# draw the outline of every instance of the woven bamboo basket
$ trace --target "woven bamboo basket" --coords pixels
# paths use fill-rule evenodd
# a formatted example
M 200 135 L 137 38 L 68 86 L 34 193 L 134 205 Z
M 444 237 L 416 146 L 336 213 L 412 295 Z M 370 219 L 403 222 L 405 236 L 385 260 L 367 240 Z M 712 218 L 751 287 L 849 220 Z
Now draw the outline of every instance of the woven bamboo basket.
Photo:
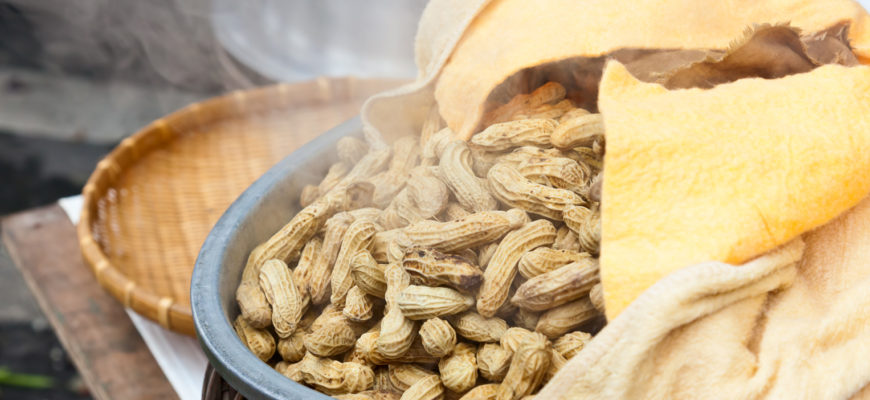
M 323 79 L 297 84 L 285 84 L 232 93 L 189 106 L 154 122 L 125 140 L 99 163 L 83 190 L 84 204 L 78 229 L 81 251 L 100 284 L 127 307 L 171 330 L 193 336 L 195 332 L 190 308 L 189 293 L 190 279 L 197 253 L 212 226 L 236 197 L 272 165 L 315 136 L 358 113 L 361 103 L 370 95 L 397 85 L 398 81 L 345 79 Z

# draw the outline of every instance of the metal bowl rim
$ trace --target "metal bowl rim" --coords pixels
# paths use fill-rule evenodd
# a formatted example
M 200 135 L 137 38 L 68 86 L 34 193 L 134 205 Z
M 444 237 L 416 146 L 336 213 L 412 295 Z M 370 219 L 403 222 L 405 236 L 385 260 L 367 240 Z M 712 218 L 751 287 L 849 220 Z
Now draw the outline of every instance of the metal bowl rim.
M 232 326 L 225 316 L 219 291 L 222 272 L 225 266 L 225 258 L 239 232 L 238 228 L 250 215 L 252 210 L 274 191 L 278 184 L 295 172 L 303 170 L 308 162 L 334 149 L 335 142 L 342 137 L 357 134 L 363 129 L 358 116 L 333 128 L 296 150 L 270 169 L 239 196 L 224 213 L 209 233 L 198 255 L 191 280 L 191 307 L 198 340 L 211 364 L 230 385 L 248 399 L 285 399 L 290 398 L 327 400 L 332 398 L 287 379 L 252 354 L 238 339 Z

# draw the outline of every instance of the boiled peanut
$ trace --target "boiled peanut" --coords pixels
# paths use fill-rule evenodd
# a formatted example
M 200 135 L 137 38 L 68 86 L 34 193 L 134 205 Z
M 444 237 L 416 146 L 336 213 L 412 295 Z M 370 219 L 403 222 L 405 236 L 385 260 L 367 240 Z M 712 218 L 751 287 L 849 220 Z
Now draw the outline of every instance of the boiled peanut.
M 535 183 L 551 186 L 556 188 L 567 189 L 579 194 L 584 195 L 588 192 L 587 183 L 591 176 L 592 172 L 589 167 L 585 167 L 570 158 L 558 157 L 532 157 L 523 161 L 516 166 L 517 171 L 523 176 Z
M 484 280 L 478 293 L 477 304 L 478 312 L 485 317 L 492 317 L 500 306 L 506 301 L 511 284 L 517 272 L 517 263 L 524 253 L 540 246 L 551 245 L 555 237 L 555 229 L 550 221 L 542 220 L 538 220 L 528 223 L 518 229 L 507 234 L 500 244 L 492 257 L 484 274 Z
M 600 176 L 603 165 L 602 154 L 597 150 L 591 147 L 577 147 L 565 153 L 571 158 L 591 168 L 593 172 Z M 592 184 L 594 185 L 596 179 L 593 179 Z
M 573 332 L 567 333 L 557 339 L 554 343 L 554 348 L 566 359 L 570 359 L 583 349 L 586 345 L 592 339 L 592 335 L 588 333 L 580 331 L 575 331 Z
M 458 203 L 454 202 L 448 202 L 442 215 L 442 221 L 452 221 L 460 219 L 472 214 L 471 212 L 466 209 Z
M 347 214 L 352 217 L 354 221 L 362 219 L 366 219 L 375 222 L 381 214 L 382 210 L 372 207 L 364 207 L 347 211 Z
M 511 300 L 512 303 L 522 308 L 534 311 L 541 311 L 549 309 L 588 295 L 590 289 L 599 282 L 598 271 L 598 264 L 593 258 L 565 265 L 555 270 L 539 275 L 525 282 L 519 287 Z
M 378 381 L 379 377 L 378 375 L 379 371 L 374 364 L 368 361 L 368 354 L 367 350 L 359 346 L 359 341 L 357 340 L 349 351 L 345 352 L 342 358 L 342 362 L 352 362 L 372 367 L 375 374 L 375 385 L 374 389 L 377 390 L 379 389 L 378 385 Z
M 550 142 L 551 136 L 559 124 L 558 122 L 552 119 L 527 119 L 504 122 L 491 125 L 471 138 L 470 142 L 473 146 L 491 151 L 495 151 L 506 150 L 515 147 L 531 145 L 531 146 L 548 147 L 552 146 Z
M 498 388 L 498 384 L 490 383 L 492 384 L 485 384 L 477 386 L 466 393 L 459 400 L 495 400 L 496 398 Z
M 471 170 L 476 177 L 485 178 L 487 173 L 492 166 L 498 163 L 503 154 L 502 152 L 490 152 L 483 148 L 469 147 L 471 158 Z
M 275 370 L 291 380 L 301 383 L 304 383 L 302 373 L 301 375 L 300 363 L 291 363 L 286 361 L 282 361 L 275 364 Z
M 313 304 L 322 304 L 330 299 L 330 288 L 332 269 L 341 247 L 342 239 L 348 228 L 353 221 L 353 217 L 344 211 L 343 213 L 338 213 L 326 221 L 325 226 L 325 232 L 320 255 L 312 264 L 311 271 L 311 275 L 308 286 L 308 291 Z
M 543 380 L 550 364 L 551 356 L 546 338 L 540 334 L 532 334 L 523 340 L 513 355 L 508 372 L 498 389 L 496 398 L 500 400 L 517 400 L 534 392 L 539 386 Z
M 414 364 L 390 364 L 388 368 L 388 377 L 393 387 L 400 391 L 406 391 L 408 388 L 421 379 L 435 375 L 435 373 Z
M 350 164 L 339 162 L 334 164 L 329 168 L 325 177 L 318 186 L 318 196 L 328 193 L 331 190 L 339 183 L 350 170 Z
M 475 351 L 474 347 L 466 343 L 458 343 L 454 348 L 452 354 L 441 359 L 438 365 L 442 382 L 445 387 L 452 391 L 460 393 L 470 390 L 475 384 L 477 379 L 478 373 Z
M 269 360 L 274 354 L 276 350 L 276 346 L 274 338 L 267 330 L 256 328 L 249 324 L 245 317 L 240 316 L 236 318 L 233 326 L 239 338 L 254 355 L 264 362 Z
M 373 203 L 377 206 L 382 208 L 388 205 L 391 200 L 405 185 L 408 178 L 408 172 L 416 165 L 419 160 L 420 153 L 417 138 L 410 136 L 405 136 L 398 139 L 393 143 L 392 158 L 386 171 L 380 173 L 369 179 L 375 186 L 373 194 Z
M 343 320 L 347 318 L 342 315 L 342 309 L 333 304 L 328 304 L 326 307 L 322 308 L 311 323 L 308 329 L 308 332 L 319 329 L 326 324 L 330 323 L 334 320 Z
M 580 244 L 582 249 L 593 254 L 598 254 L 600 241 L 601 241 L 601 214 L 596 210 L 585 220 L 585 225 L 586 229 L 577 232 Z
M 510 231 L 519 227 L 529 221 L 528 217 L 523 211 L 516 209 L 505 211 L 486 211 L 475 213 L 458 220 L 445 222 L 427 221 L 421 221 L 410 225 L 403 230 L 410 246 L 425 248 L 430 248 L 446 252 L 453 252 L 486 244 L 499 239 Z
M 550 338 L 557 338 L 565 333 L 575 329 L 599 315 L 597 311 L 588 298 L 583 298 L 551 309 L 543 313 L 540 318 L 536 327 L 536 331 L 542 333 Z
M 450 189 L 459 203 L 466 209 L 476 212 L 492 210 L 496 208 L 497 202 L 482 183 L 477 178 L 472 170 L 472 162 L 471 155 L 466 141 L 452 141 L 446 146 L 440 159 L 439 168 L 441 177 Z
M 421 320 L 460 313 L 474 305 L 475 301 L 473 297 L 469 295 L 464 295 L 453 289 L 445 287 L 433 287 L 414 285 L 410 285 L 399 294 L 396 304 L 406 318 L 414 320 Z
M 577 252 L 581 252 L 581 248 L 578 236 L 566 226 L 562 226 L 557 231 L 557 236 L 552 246 L 553 249 L 558 250 L 563 250 Z
M 575 109 L 571 100 L 566 99 L 554 104 L 544 104 L 535 108 L 531 109 L 524 113 L 522 112 L 515 114 L 510 118 L 513 120 L 524 119 L 545 118 L 558 119 L 564 115 L 567 112 Z
M 327 394 L 338 394 L 358 392 L 371 388 L 374 381 L 374 373 L 370 367 L 355 363 L 345 363 L 325 358 L 320 358 L 308 352 L 300 363 L 300 371 L 304 382 Z
M 432 375 L 419 380 L 409 387 L 401 396 L 401 400 L 439 400 L 443 398 L 444 394 L 444 388 L 439 377 L 436 375 Z
M 400 235 L 404 235 L 402 229 L 392 229 L 376 232 L 369 247 L 370 254 L 378 262 L 384 263 L 388 262 L 388 256 L 389 244 Z
M 518 326 L 530 330 L 534 330 L 540 317 L 541 313 L 539 312 L 521 308 L 517 310 L 512 320 Z
M 566 157 L 570 158 L 568 153 L 564 153 L 556 149 L 548 148 L 544 148 L 533 146 L 522 146 L 512 150 L 508 153 L 500 154 L 496 157 L 494 165 L 498 163 L 503 163 L 516 168 L 521 164 L 533 159 L 566 158 Z
M 498 243 L 490 243 L 479 248 L 479 252 L 478 263 L 482 269 L 486 269 L 487 266 L 492 256 L 495 252 L 498 246 Z
M 580 206 L 566 207 L 563 211 L 563 217 L 567 226 L 577 234 L 581 250 L 594 254 L 598 254 L 598 250 L 600 239 L 600 213 L 595 209 L 590 209 Z
M 480 345 L 477 355 L 477 364 L 481 374 L 486 379 L 493 382 L 498 382 L 504 379 L 510 365 L 512 353 L 506 350 L 500 345 L 496 343 L 486 343 Z
M 303 248 L 300 258 L 292 272 L 294 282 L 300 295 L 308 297 L 310 301 L 309 286 L 313 270 L 319 260 L 322 247 L 322 241 L 316 237 L 310 240 Z
M 350 170 L 329 193 L 347 186 L 366 181 L 374 176 L 386 167 L 391 158 L 391 150 L 388 146 L 387 148 L 372 149 L 361 158 Z M 372 203 L 372 197 L 373 193 L 370 193 L 366 203 L 355 206 L 349 209 L 364 207 Z M 374 192 L 374 185 L 367 182 L 365 183 L 371 187 L 371 192 Z
M 605 305 L 603 293 L 603 289 L 601 283 L 598 283 L 590 289 L 589 298 L 593 305 L 600 313 L 604 314 L 605 310 Z
M 382 320 L 379 336 L 377 340 L 377 352 L 387 359 L 401 357 L 412 346 L 416 333 L 416 322 L 406 318 L 398 305 L 398 301 L 401 292 L 409 286 L 411 277 L 399 266 L 395 264 L 389 264 L 385 271 L 385 277 L 387 281 L 387 289 L 385 297 L 386 303 L 385 315 Z
M 375 379 L 373 387 L 373 390 L 377 391 L 388 392 L 395 392 L 399 393 L 403 390 L 399 390 L 391 381 L 389 369 L 389 366 L 374 366 L 373 370 L 375 374 Z
M 349 350 L 353 347 L 356 341 L 356 335 L 349 322 L 345 319 L 334 318 L 320 326 L 314 328 L 304 336 L 303 341 L 308 352 L 321 357 L 329 357 L 337 355 Z
M 392 391 L 371 390 L 361 391 L 363 392 L 342 394 L 333 396 L 338 400 L 400 400 L 400 394 Z
M 518 270 L 523 277 L 530 279 L 542 274 L 552 271 L 570 263 L 590 259 L 591 256 L 587 253 L 583 253 L 569 250 L 558 250 L 546 247 L 539 247 L 523 255 L 518 264 Z
M 343 315 L 353 322 L 362 322 L 367 321 L 372 318 L 375 305 L 374 299 L 357 286 L 353 285 L 347 294 L 343 311 Z
M 383 266 L 379 265 L 368 251 L 361 251 L 352 257 L 350 262 L 352 279 L 357 287 L 364 292 L 369 295 L 381 298 L 385 297 L 387 286 L 386 278 L 385 278 Z
M 503 319 L 495 317 L 490 318 L 486 318 L 475 312 L 466 312 L 450 319 L 453 325 L 459 335 L 470 340 L 483 343 L 488 342 L 498 342 L 504 334 L 508 328 L 507 324 Z
M 294 332 L 298 323 L 307 309 L 308 303 L 308 296 L 302 296 L 292 278 L 292 273 L 284 262 L 279 260 L 269 260 L 261 267 L 259 279 L 261 288 L 267 300 L 272 305 L 272 324 L 279 338 L 287 338 Z
M 427 219 L 429 215 L 423 213 L 416 205 L 411 195 L 410 188 L 405 187 L 391 201 L 389 205 L 385 208 L 378 221 L 386 229 L 395 229 L 404 227 L 409 224 Z
M 428 168 L 418 167 L 411 170 L 410 174 L 410 178 L 407 184 L 408 194 L 415 208 L 415 213 L 425 219 L 431 218 L 437 215 L 445 209 L 449 201 L 450 190 L 447 186 L 440 178 L 440 173 L 433 171 L 433 167 Z
M 366 250 L 370 245 L 374 235 L 378 229 L 372 221 L 367 219 L 359 219 L 351 223 L 342 239 L 342 243 L 333 268 L 331 280 L 331 300 L 333 304 L 343 304 L 346 295 L 353 283 L 351 276 L 350 262 L 352 257 L 356 255 L 359 251 Z
M 283 338 L 278 341 L 277 350 L 283 360 L 289 362 L 296 362 L 302 359 L 305 353 L 306 349 L 304 345 L 304 337 L 305 333 L 301 330 L 297 329 L 292 335 L 287 338 Z
M 456 333 L 449 323 L 437 317 L 426 320 L 420 327 L 419 333 L 423 347 L 428 353 L 436 357 L 444 357 L 452 351 L 457 342 Z
M 535 183 L 523 176 L 513 167 L 502 162 L 492 167 L 487 174 L 487 181 L 495 197 L 503 203 L 511 207 L 515 207 L 554 220 L 562 220 L 562 210 L 569 206 L 585 204 L 585 200 L 579 195 L 569 190 L 554 188 Z
M 598 172 L 589 184 L 588 197 L 591 202 L 597 203 L 601 203 L 601 194 L 603 181 L 602 180 L 602 172 Z
M 553 130 L 549 141 L 555 146 L 561 148 L 573 148 L 592 143 L 596 138 L 604 136 L 604 128 L 602 114 L 588 114 L 584 115 L 576 116 L 574 118 L 564 120 Z
M 522 342 L 527 339 L 536 336 L 534 331 L 518 327 L 512 327 L 506 330 L 500 341 L 501 346 L 507 351 L 513 354 L 516 352 Z
M 379 331 L 372 331 L 361 335 L 357 341 L 356 345 L 365 356 L 366 361 L 375 365 L 384 365 L 396 363 L 412 363 L 429 364 L 436 363 L 438 359 L 427 352 L 423 346 L 420 338 L 415 338 L 408 350 L 398 356 L 388 358 L 379 352 L 377 348 L 377 341 L 379 338 Z
M 410 276 L 412 283 L 432 286 L 447 285 L 462 291 L 468 292 L 478 286 L 483 278 L 483 272 L 468 259 L 455 255 L 443 253 L 434 249 L 413 248 L 406 250 L 401 265 Z
M 560 123 L 561 123 L 574 118 L 590 114 L 590 112 L 582 108 L 575 108 L 564 113 L 559 119 Z
M 300 206 L 305 207 L 316 201 L 319 196 L 319 188 L 314 185 L 307 185 L 303 187 L 300 196 Z
M 423 159 L 422 166 L 437 165 L 438 158 L 440 158 L 444 148 L 447 144 L 453 140 L 454 132 L 449 127 L 445 127 L 432 135 L 430 139 L 424 143 L 421 153 Z
M 529 94 L 520 94 L 515 96 L 507 103 L 487 113 L 484 117 L 485 125 L 511 120 L 515 114 L 525 112 L 545 104 L 549 104 L 558 102 L 565 98 L 567 92 L 564 86 L 556 82 L 549 82 L 539 87 Z

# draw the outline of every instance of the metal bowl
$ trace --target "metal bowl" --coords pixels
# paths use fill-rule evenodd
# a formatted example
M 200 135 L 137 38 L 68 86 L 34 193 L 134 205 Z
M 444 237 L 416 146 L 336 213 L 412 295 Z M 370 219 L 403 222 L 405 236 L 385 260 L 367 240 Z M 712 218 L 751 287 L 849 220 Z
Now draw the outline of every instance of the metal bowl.
M 285 378 L 251 353 L 236 335 L 231 323 L 239 313 L 235 295 L 248 254 L 277 231 L 299 211 L 298 198 L 304 185 L 318 182 L 325 174 L 329 166 L 336 161 L 335 142 L 345 136 L 361 136 L 362 126 L 359 118 L 354 118 L 326 132 L 288 156 L 272 168 L 245 191 L 227 210 L 212 229 L 199 253 L 192 276 L 190 299 L 197 336 L 211 364 L 230 385 L 248 399 L 332 399 L 323 394 Z

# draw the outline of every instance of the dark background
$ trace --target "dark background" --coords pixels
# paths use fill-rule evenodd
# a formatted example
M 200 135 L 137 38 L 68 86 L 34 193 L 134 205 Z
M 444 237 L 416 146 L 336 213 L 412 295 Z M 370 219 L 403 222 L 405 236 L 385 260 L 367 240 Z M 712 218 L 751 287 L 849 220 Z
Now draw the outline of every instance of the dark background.
M 263 78 L 230 59 L 215 42 L 207 20 L 208 0 L 0 0 L 0 216 L 55 202 L 59 198 L 78 194 L 97 162 L 121 140 L 148 122 L 191 102 L 227 91 L 267 82 Z M 49 389 L 31 389 L 0 384 L 0 399 L 88 399 L 87 390 L 2 246 L 0 246 L 0 376 L 4 370 L 51 377 L 54 383 Z

